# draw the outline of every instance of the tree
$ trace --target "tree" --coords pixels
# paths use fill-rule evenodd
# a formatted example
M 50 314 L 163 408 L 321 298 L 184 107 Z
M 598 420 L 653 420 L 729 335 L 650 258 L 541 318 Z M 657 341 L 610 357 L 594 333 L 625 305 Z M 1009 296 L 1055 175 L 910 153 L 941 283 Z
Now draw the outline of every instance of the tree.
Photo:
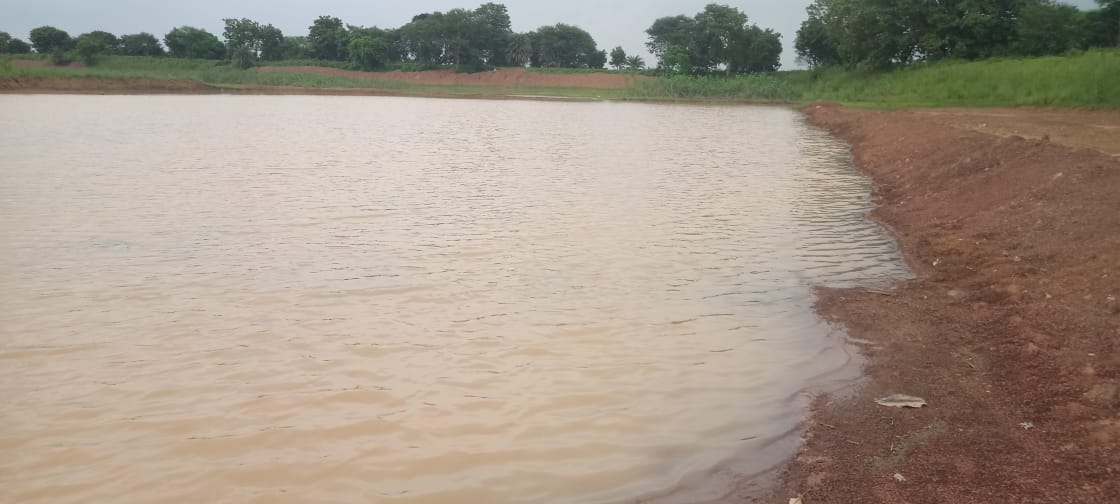
M 1012 44 L 1012 52 L 1017 55 L 1036 56 L 1060 54 L 1081 45 L 1082 34 L 1080 32 L 1081 13 L 1076 7 L 1057 3 L 1051 0 L 1028 0 L 1023 6 L 1017 21 L 1015 40 Z
M 283 38 L 279 51 L 281 55 L 280 59 L 296 60 L 301 59 L 307 59 L 312 57 L 311 47 L 307 37 L 297 36 L 288 36 Z
M 679 67 L 681 62 L 693 59 L 700 59 L 698 52 L 698 42 L 694 40 L 695 28 L 695 22 L 692 18 L 682 15 L 671 17 L 658 18 L 646 32 L 649 38 L 646 44 L 647 48 L 658 60 L 659 68 Z M 689 70 L 684 73 L 691 73 L 692 65 L 686 65 Z
M 438 65 L 446 64 L 445 53 L 445 24 L 442 13 L 438 12 L 430 14 L 421 14 L 414 17 L 411 22 L 400 28 L 401 45 L 404 51 L 414 61 L 427 64 Z
M 825 24 L 824 15 L 824 6 L 818 2 L 807 7 L 808 18 L 802 23 L 796 35 L 795 44 L 795 49 L 798 55 L 798 59 L 812 67 L 817 67 L 841 64 L 836 42 L 831 37 Z
M 163 56 L 165 52 L 158 39 L 150 33 L 143 32 L 138 34 L 122 35 L 120 39 L 118 54 L 130 56 Z
M 587 67 L 591 69 L 603 69 L 608 60 L 608 56 L 606 50 L 598 50 L 589 54 L 587 61 Z
M 41 26 L 30 31 L 30 41 L 36 52 L 43 54 L 52 53 L 58 51 L 68 51 L 74 47 L 75 41 L 71 38 L 67 32 L 51 26 Z
M 258 33 L 258 39 L 260 46 L 259 59 L 267 61 L 275 61 L 284 59 L 285 45 L 285 38 L 281 30 L 269 24 L 261 26 Z
M 20 39 L 11 37 L 8 33 L 0 32 L 0 54 L 26 54 L 31 52 L 31 46 L 27 43 Z
M 76 42 L 74 52 L 81 61 L 88 66 L 93 66 L 99 61 L 99 56 L 106 51 L 105 47 L 100 41 L 90 38 L 80 39 Z
M 1084 13 L 1080 29 L 1083 34 L 1083 45 L 1087 47 L 1108 47 L 1113 46 L 1120 47 L 1120 0 L 1096 0 L 1100 8 Z
M 363 70 L 370 71 L 384 68 L 388 61 L 386 32 L 375 28 L 366 29 L 354 27 L 350 31 L 350 40 L 348 51 L 351 62 Z
M 815 0 L 807 10 L 808 18 L 801 26 L 795 44 L 800 59 L 813 66 L 838 65 L 853 67 L 884 68 L 919 61 L 931 61 L 950 58 L 971 60 L 1013 54 L 1031 55 L 1056 54 L 1078 46 L 1093 45 L 1086 40 L 1093 38 L 1094 26 L 1105 26 L 1091 21 L 1096 11 L 1082 13 L 1071 7 L 1049 0 L 964 0 L 942 1 L 918 0 Z M 1116 4 L 1116 12 L 1120 15 L 1120 0 L 1097 0 L 1101 5 Z
M 333 61 L 344 61 L 348 59 L 347 50 L 349 42 L 349 33 L 339 17 L 321 16 L 309 27 L 308 41 L 312 58 Z
M 616 70 L 621 70 L 626 64 L 627 58 L 627 54 L 621 46 L 618 46 L 611 51 L 610 56 L 610 65 Z
M 511 27 L 511 20 L 507 8 L 504 4 L 485 3 L 474 11 L 479 27 L 477 40 L 471 41 L 478 45 L 482 52 L 481 57 L 487 64 L 495 66 L 505 66 L 510 63 L 507 57 L 508 53 L 508 45 L 513 34 Z
M 506 60 L 508 64 L 523 67 L 529 63 L 533 53 L 532 40 L 528 34 L 512 34 L 509 39 L 506 50 Z
M 605 52 L 600 53 L 592 36 L 584 30 L 575 26 L 560 23 L 552 26 L 543 26 L 531 34 L 533 53 L 530 61 L 533 67 L 592 68 L 593 63 L 599 63 L 599 69 L 607 58 Z
M 626 69 L 633 71 L 639 71 L 645 69 L 646 65 L 644 60 L 641 56 L 637 55 L 633 55 L 626 58 L 625 64 Z
M 670 46 L 660 59 L 659 65 L 659 69 L 665 72 L 689 75 L 693 74 L 695 71 L 688 53 L 684 48 L 677 46 Z
M 648 48 L 659 60 L 659 67 L 666 71 L 690 74 L 703 74 L 721 71 L 727 74 L 773 71 L 778 68 L 781 49 L 780 35 L 772 30 L 760 28 L 756 25 L 748 25 L 748 16 L 737 8 L 719 4 L 710 4 L 692 18 L 682 15 L 657 19 L 646 32 L 649 37 Z
M 236 66 L 246 68 L 245 64 L 251 64 L 251 60 L 255 60 L 261 49 L 261 24 L 246 18 L 239 19 L 223 18 L 224 25 L 223 36 L 228 55 L 233 59 L 240 59 L 246 61 L 235 61 Z M 237 54 L 241 58 L 232 58 Z
M 170 57 L 183 58 L 210 59 L 218 60 L 226 57 L 226 50 L 224 45 L 217 37 L 205 30 L 187 26 L 173 28 L 164 38 Z
M 97 48 L 99 53 L 115 53 L 119 52 L 120 46 L 120 39 L 114 35 L 108 32 L 98 30 L 80 35 L 76 40 L 76 49 L 85 41 L 87 46 L 91 48 Z

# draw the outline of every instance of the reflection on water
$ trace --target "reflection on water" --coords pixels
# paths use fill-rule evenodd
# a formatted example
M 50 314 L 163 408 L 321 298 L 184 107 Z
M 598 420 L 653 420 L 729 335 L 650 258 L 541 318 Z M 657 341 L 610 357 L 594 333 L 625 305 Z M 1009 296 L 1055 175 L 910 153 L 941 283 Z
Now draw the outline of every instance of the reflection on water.
M 681 500 L 720 495 L 730 475 L 764 471 L 784 456 L 803 410 L 806 389 L 852 378 L 842 341 L 812 314 L 810 285 L 879 281 L 904 274 L 893 244 L 861 216 L 869 208 L 868 182 L 851 171 L 845 147 L 783 108 L 305 97 L 46 97 L 0 96 L 0 279 L 0 500 L 7 502 L 616 502 L 660 496 Z

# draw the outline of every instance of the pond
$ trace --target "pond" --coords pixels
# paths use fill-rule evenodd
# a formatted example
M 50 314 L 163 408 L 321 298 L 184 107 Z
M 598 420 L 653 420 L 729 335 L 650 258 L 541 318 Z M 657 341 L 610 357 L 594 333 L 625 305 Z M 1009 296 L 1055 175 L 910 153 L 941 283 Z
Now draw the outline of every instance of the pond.
M 715 497 L 782 463 L 797 444 L 810 392 L 836 389 L 860 376 L 844 337 L 814 315 L 812 287 L 886 283 L 907 273 L 893 240 L 863 215 L 871 208 L 870 182 L 853 170 L 846 145 L 809 125 L 792 108 L 343 97 L 123 96 L 0 96 L 0 397 L 0 496 L 19 502 L 570 502 L 693 501 Z

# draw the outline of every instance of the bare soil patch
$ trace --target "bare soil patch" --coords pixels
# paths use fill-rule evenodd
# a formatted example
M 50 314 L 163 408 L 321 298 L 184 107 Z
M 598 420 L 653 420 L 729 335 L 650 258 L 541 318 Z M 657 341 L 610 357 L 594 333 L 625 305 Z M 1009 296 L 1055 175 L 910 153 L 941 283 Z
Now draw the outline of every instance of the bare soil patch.
M 449 70 L 436 70 L 417 72 L 364 72 L 312 66 L 298 66 L 294 67 L 260 67 L 255 71 L 264 72 L 288 72 L 307 73 L 373 80 L 394 80 L 429 85 L 458 85 L 514 87 L 555 87 L 609 89 L 618 89 L 630 87 L 638 79 L 645 79 L 649 77 L 623 74 L 599 73 L 562 73 L 532 72 L 525 69 L 518 69 L 505 68 L 475 73 L 459 73 Z
M 869 356 L 866 383 L 850 400 L 817 400 L 804 448 L 784 472 L 781 485 L 765 502 L 783 502 L 802 494 L 805 503 L 1106 503 L 1120 500 L 1120 264 L 1120 157 L 1120 135 L 1098 134 L 1120 123 L 1117 113 L 1084 111 L 863 111 L 815 103 L 804 109 L 810 120 L 852 143 L 856 166 L 874 179 L 879 206 L 871 216 L 891 228 L 918 276 L 885 293 L 856 289 L 820 289 L 817 310 L 829 320 L 845 326 Z M 919 396 L 930 402 L 923 409 L 893 409 L 876 405 L 874 399 L 897 393 Z

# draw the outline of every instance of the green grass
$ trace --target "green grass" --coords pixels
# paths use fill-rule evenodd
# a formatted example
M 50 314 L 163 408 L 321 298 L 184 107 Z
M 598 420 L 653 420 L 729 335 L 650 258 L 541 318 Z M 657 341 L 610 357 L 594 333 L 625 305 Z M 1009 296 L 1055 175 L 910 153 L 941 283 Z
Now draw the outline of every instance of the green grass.
M 1066 56 L 1023 59 L 1005 59 L 970 62 L 947 61 L 886 72 L 845 71 L 838 69 L 788 71 L 731 78 L 670 76 L 638 81 L 631 89 L 616 90 L 601 89 L 425 85 L 386 79 L 331 76 L 302 72 L 260 72 L 235 70 L 224 62 L 167 58 L 105 57 L 97 66 L 86 68 L 18 67 L 6 58 L 0 58 L 0 77 L 36 76 L 45 77 L 94 77 L 120 79 L 174 79 L 193 80 L 224 87 L 253 86 L 279 86 L 321 88 L 356 88 L 385 90 L 396 94 L 470 96 L 526 95 L 594 99 L 801 103 L 816 100 L 835 101 L 854 106 L 893 108 L 966 106 L 970 107 L 1005 106 L 1120 107 L 1120 50 L 1095 50 Z M 268 66 L 326 66 L 340 69 L 346 65 L 307 61 L 274 62 Z M 583 73 L 589 70 L 533 69 L 545 73 Z
M 759 101 L 764 102 L 806 102 L 816 100 L 836 101 L 850 105 L 893 108 L 967 106 L 973 107 L 1010 106 L 1120 107 L 1120 50 L 1094 50 L 1073 55 L 1024 59 L 999 59 L 971 62 L 948 61 L 910 67 L 888 72 L 864 72 L 835 69 L 781 72 L 732 78 L 708 77 L 664 77 L 656 80 L 640 82 L 630 90 L 628 98 L 653 100 Z
M 56 77 L 126 79 L 194 80 L 220 87 L 234 89 L 243 86 L 275 86 L 317 88 L 374 89 L 409 96 L 440 96 L 487 97 L 523 95 L 586 99 L 623 99 L 625 90 L 612 90 L 557 87 L 511 87 L 419 84 L 397 80 L 324 75 L 306 72 L 262 72 L 237 70 L 222 62 L 203 60 L 111 56 L 103 58 L 96 66 L 76 68 L 70 67 L 19 67 L 11 64 L 8 58 L 0 58 L 0 77 Z M 292 64 L 278 66 L 301 66 L 302 62 L 283 62 Z

